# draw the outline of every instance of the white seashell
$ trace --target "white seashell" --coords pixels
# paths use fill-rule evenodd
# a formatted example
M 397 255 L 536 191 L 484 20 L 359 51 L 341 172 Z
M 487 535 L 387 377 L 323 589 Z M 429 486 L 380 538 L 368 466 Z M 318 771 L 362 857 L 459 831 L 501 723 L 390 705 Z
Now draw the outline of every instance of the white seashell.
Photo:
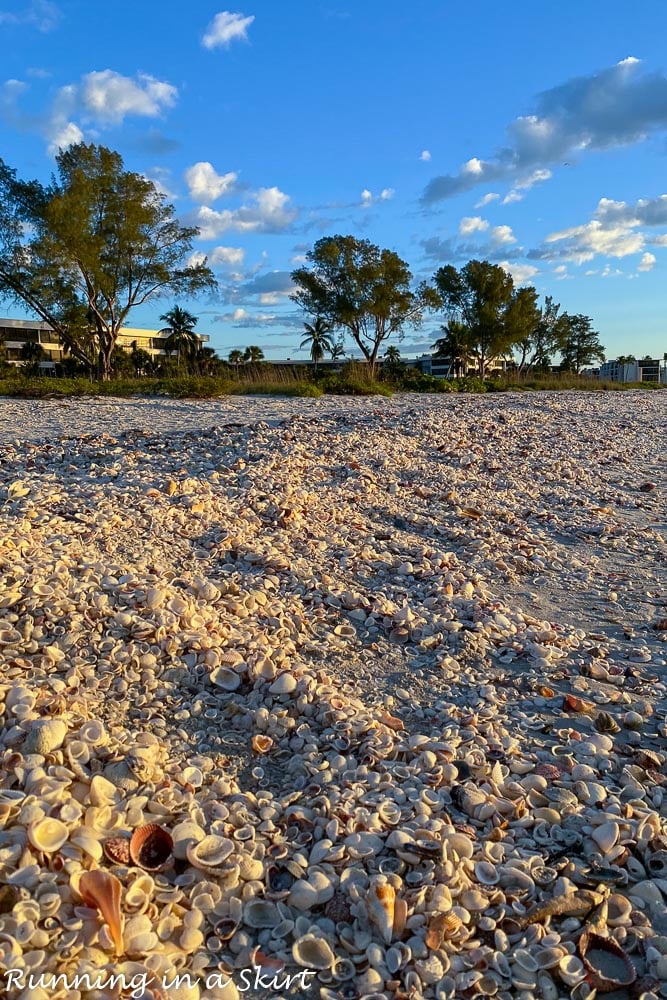
M 591 834 L 592 839 L 596 842 L 604 855 L 608 855 L 619 839 L 620 831 L 619 825 L 613 821 L 607 821 L 599 826 L 595 827 Z
M 36 849 L 48 853 L 52 853 L 60 849 L 65 843 L 69 836 L 69 831 L 67 826 L 59 820 L 46 817 L 30 824 L 28 828 L 28 836 L 31 843 Z
M 307 968 L 319 970 L 331 969 L 335 961 L 335 955 L 325 939 L 309 932 L 295 941 L 292 948 L 292 955 L 297 965 Z
M 562 981 L 568 985 L 573 986 L 580 982 L 585 978 L 586 972 L 582 961 L 574 955 L 568 954 L 561 959 L 558 966 L 558 973 Z
M 195 842 L 189 841 L 185 848 L 186 857 L 194 867 L 205 870 L 215 868 L 221 865 L 235 850 L 234 842 L 228 838 L 210 834 Z
M 368 890 L 366 906 L 369 919 L 379 930 L 385 944 L 390 944 L 393 934 L 396 895 L 395 890 L 388 882 L 385 876 L 377 876 L 372 881 Z
M 481 884 L 488 885 L 494 885 L 498 883 L 500 879 L 500 873 L 496 865 L 486 861 L 481 861 L 474 864 L 474 869 L 477 879 Z
M 209 676 L 211 683 L 224 690 L 231 691 L 237 690 L 241 683 L 241 679 L 240 675 L 230 668 L 225 666 L 221 666 L 212 671 Z
M 204 838 L 206 834 L 204 829 L 192 820 L 186 820 L 176 825 L 171 831 L 172 838 L 174 843 L 173 850 L 174 857 L 180 860 L 185 860 L 187 857 L 187 847 L 200 841 Z
M 297 688 L 297 680 L 291 672 L 286 671 L 279 674 L 269 687 L 270 694 L 286 694 L 291 693 Z

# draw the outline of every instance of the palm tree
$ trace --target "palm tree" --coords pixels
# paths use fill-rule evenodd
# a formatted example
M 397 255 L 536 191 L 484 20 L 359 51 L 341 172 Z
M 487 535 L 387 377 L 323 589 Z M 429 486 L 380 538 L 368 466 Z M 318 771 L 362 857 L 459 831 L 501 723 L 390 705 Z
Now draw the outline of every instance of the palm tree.
M 165 350 L 170 353 L 177 350 L 177 365 L 180 372 L 181 357 L 185 357 L 189 364 L 195 356 L 200 344 L 199 336 L 195 333 L 197 318 L 179 306 L 175 306 L 168 312 L 158 318 L 168 325 L 158 332 L 168 335 L 165 341 Z
M 388 347 L 385 353 L 385 360 L 391 364 L 394 365 L 401 361 L 400 352 L 398 348 L 394 344 L 393 346 Z
M 303 348 L 310 345 L 310 357 L 314 364 L 316 372 L 318 363 L 324 356 L 325 352 L 333 353 L 334 347 L 331 337 L 331 324 L 327 323 L 323 318 L 318 316 L 313 324 L 304 323 L 306 334 L 301 343 L 300 347 Z
M 20 350 L 20 354 L 22 362 L 22 368 L 27 375 L 34 376 L 38 374 L 39 368 L 39 363 L 46 358 L 46 353 L 43 347 L 37 342 L 27 341 L 22 346 Z
M 236 349 L 229 352 L 228 359 L 229 364 L 233 366 L 237 375 L 239 367 L 244 362 L 244 358 L 243 354 L 240 350 Z
M 339 359 L 344 357 L 344 350 L 345 352 L 344 343 L 342 337 L 335 342 L 329 350 L 332 360 L 335 361 Z
M 247 347 L 243 355 L 243 360 L 253 364 L 258 363 L 264 359 L 263 351 L 257 345 L 252 345 Z
M 466 374 L 467 366 L 470 359 L 470 350 L 466 327 L 462 324 L 451 320 L 447 325 L 440 327 L 446 336 L 438 339 L 432 346 L 435 350 L 435 356 L 450 358 L 450 372 L 453 366 L 456 375 Z

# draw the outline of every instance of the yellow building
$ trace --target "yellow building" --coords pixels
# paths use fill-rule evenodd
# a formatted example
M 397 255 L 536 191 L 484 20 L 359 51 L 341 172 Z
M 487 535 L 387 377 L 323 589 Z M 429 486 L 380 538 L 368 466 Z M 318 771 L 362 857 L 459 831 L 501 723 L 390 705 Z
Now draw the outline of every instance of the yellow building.
M 21 349 L 25 343 L 38 343 L 45 351 L 45 360 L 41 365 L 47 369 L 55 367 L 55 363 L 63 360 L 64 354 L 61 339 L 46 322 L 31 320 L 17 320 L 0 318 L 0 345 L 4 345 L 4 356 L 6 361 L 15 365 L 22 364 Z M 144 350 L 154 358 L 166 357 L 167 353 L 164 347 L 168 334 L 153 330 L 122 327 L 116 344 L 129 353 L 135 347 Z M 208 335 L 198 334 L 201 345 L 208 343 L 210 339 Z

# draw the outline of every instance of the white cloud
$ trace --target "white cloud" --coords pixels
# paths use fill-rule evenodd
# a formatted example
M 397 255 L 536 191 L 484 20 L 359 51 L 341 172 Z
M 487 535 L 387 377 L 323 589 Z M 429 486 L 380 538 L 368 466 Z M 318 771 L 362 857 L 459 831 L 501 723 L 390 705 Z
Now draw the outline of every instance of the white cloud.
M 469 235 L 475 232 L 482 232 L 488 230 L 489 226 L 488 221 L 478 216 L 474 217 L 466 217 L 462 218 L 459 224 L 459 235 Z
M 278 317 L 274 314 L 270 313 L 253 313 L 239 306 L 231 312 L 216 316 L 216 321 L 228 322 L 243 328 L 249 328 L 254 326 L 271 325 L 275 323 Z
M 222 246 L 218 246 L 211 251 L 209 255 L 209 261 L 212 266 L 221 266 L 231 268 L 237 268 L 241 266 L 244 260 L 245 252 L 242 248 L 238 248 Z
M 62 16 L 60 9 L 49 0 L 33 0 L 21 12 L 15 13 L 0 11 L 0 25 L 5 24 L 19 25 L 24 24 L 34 27 L 42 33 L 48 33 L 56 27 Z
M 506 205 L 522 201 L 525 195 L 516 189 L 512 189 L 502 200 L 502 204 Z
M 303 264 L 307 263 L 308 257 L 304 254 L 297 254 L 292 256 L 289 263 L 296 264 Z
M 298 215 L 298 209 L 289 206 L 290 198 L 276 187 L 258 189 L 252 196 L 252 202 L 233 210 L 216 211 L 206 206 L 200 206 L 195 215 L 195 223 L 200 229 L 200 239 L 207 240 L 216 238 L 228 230 L 235 230 L 239 232 L 264 232 L 275 233 L 284 231 L 294 222 Z
M 657 260 L 654 254 L 646 251 L 642 256 L 637 269 L 642 272 L 647 272 L 653 269 Z
M 516 189 L 529 189 L 537 183 L 542 183 L 552 178 L 552 171 L 548 169 L 536 169 L 527 176 L 517 181 L 515 185 Z
M 422 199 L 424 204 L 431 204 L 471 189 L 479 184 L 508 179 L 517 181 L 527 178 L 533 183 L 546 179 L 548 166 L 566 161 L 572 155 L 592 151 L 600 151 L 638 143 L 650 136 L 667 130 L 667 75 L 642 72 L 639 60 L 630 57 L 597 73 L 572 79 L 536 96 L 533 112 L 516 118 L 506 129 L 507 142 L 488 161 L 475 157 L 464 163 L 457 173 L 433 178 L 425 189 Z
M 193 268 L 198 266 L 202 264 L 206 261 L 207 257 L 206 253 L 202 251 L 194 251 L 188 258 L 185 265 L 189 268 Z
M 379 201 L 387 201 L 392 199 L 395 193 L 394 189 L 390 188 L 385 188 L 375 197 L 369 189 L 365 188 L 361 193 L 361 206 L 367 208 Z
M 499 200 L 500 196 L 498 193 L 490 192 L 485 195 L 475 204 L 475 208 L 479 208 L 484 207 L 490 203 L 494 201 Z
M 516 239 L 513 234 L 511 227 L 507 225 L 493 227 L 490 234 L 490 241 L 493 246 L 510 245 L 508 244 L 516 243 Z
M 49 155 L 56 155 L 61 148 L 65 149 L 84 140 L 84 134 L 76 123 L 68 121 L 61 124 L 58 122 L 52 123 L 53 129 L 48 148 Z
M 241 13 L 233 13 L 224 11 L 217 14 L 207 28 L 202 40 L 203 46 L 208 49 L 219 47 L 228 47 L 234 40 L 247 38 L 247 30 L 255 19 L 254 15 L 246 16 Z
M 424 162 L 429 162 L 432 158 L 430 151 L 425 148 L 421 153 L 419 159 Z
M 195 164 L 185 170 L 184 175 L 191 198 L 197 202 L 206 203 L 213 202 L 223 195 L 231 192 L 238 178 L 237 173 L 231 172 L 222 175 L 218 175 L 210 162 L 203 161 Z
M 517 285 L 522 285 L 528 283 L 532 277 L 539 273 L 539 269 L 532 265 L 506 261 L 503 261 L 498 265 L 510 274 Z
M 83 77 L 77 95 L 83 110 L 95 121 L 103 123 L 119 124 L 129 115 L 156 117 L 175 104 L 178 94 L 176 88 L 147 74 L 138 74 L 135 80 L 108 69 L 103 71 L 89 73 Z
M 609 257 L 620 258 L 640 252 L 644 245 L 644 237 L 642 233 L 634 231 L 625 224 L 606 226 L 601 220 L 595 219 L 587 223 L 550 234 L 545 241 L 548 246 L 558 245 L 555 255 L 563 259 L 570 259 L 578 263 L 582 263 L 591 260 L 598 254 Z M 542 256 L 550 256 L 547 251 Z

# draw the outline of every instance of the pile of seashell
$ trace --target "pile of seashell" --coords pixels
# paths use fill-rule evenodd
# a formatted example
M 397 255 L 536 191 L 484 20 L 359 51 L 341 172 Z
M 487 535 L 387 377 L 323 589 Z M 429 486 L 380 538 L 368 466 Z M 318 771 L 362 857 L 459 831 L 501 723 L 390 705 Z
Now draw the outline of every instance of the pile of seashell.
M 640 408 L 630 393 L 619 399 L 541 394 L 542 424 L 525 398 L 439 400 L 305 421 L 172 435 L 88 436 L 0 452 L 0 978 L 12 969 L 25 975 L 148 974 L 145 997 L 232 1000 L 240 994 L 239 971 L 254 967 L 270 976 L 310 969 L 322 1000 L 500 997 L 588 1000 L 600 992 L 631 989 L 638 998 L 667 997 L 666 632 L 645 618 L 647 605 L 663 620 L 664 541 L 652 524 L 664 514 L 664 491 L 634 488 L 654 454 L 661 393 Z M 556 603 L 586 592 L 579 621 L 540 617 L 518 595 L 521 584 Z M 62 988 L 16 991 L 23 1000 L 107 1000 L 120 990 Z M 593 435 L 606 465 L 584 465 L 584 442 Z M 645 556 L 641 582 L 623 577 L 641 545 Z M 598 631 L 614 616 L 624 606 L 618 634 Z M 620 440 L 610 415 L 628 424 Z

